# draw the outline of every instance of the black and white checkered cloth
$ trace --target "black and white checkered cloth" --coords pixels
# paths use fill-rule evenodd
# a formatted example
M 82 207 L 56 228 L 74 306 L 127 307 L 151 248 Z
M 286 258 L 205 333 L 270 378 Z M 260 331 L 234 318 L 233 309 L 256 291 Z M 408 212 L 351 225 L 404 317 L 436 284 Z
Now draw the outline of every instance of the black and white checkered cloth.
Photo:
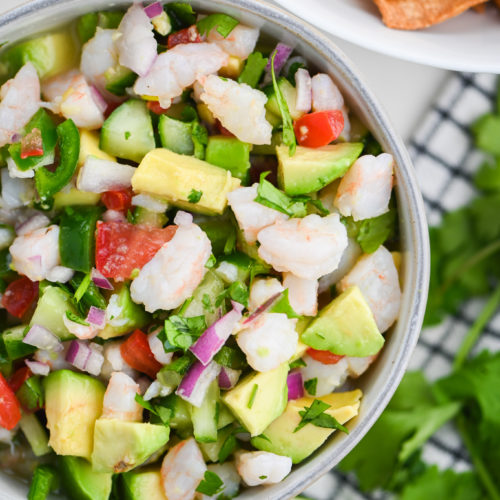
M 471 74 L 457 73 L 450 78 L 414 135 L 408 148 L 413 160 L 421 190 L 425 201 L 429 225 L 439 224 L 442 214 L 466 204 L 475 194 L 472 178 L 479 165 L 484 161 L 484 155 L 474 149 L 469 132 L 470 125 L 480 116 L 494 107 L 498 76 L 490 74 Z M 424 329 L 412 357 L 409 369 L 422 369 L 431 381 L 449 373 L 454 355 L 467 331 L 481 309 L 483 301 L 475 300 L 465 305 L 457 314 L 435 327 Z M 471 468 L 470 461 L 458 435 L 451 424 L 447 424 L 430 439 L 423 449 L 423 459 L 430 464 L 436 464 L 443 469 L 452 468 L 460 472 Z M 366 495 L 359 492 L 354 476 L 342 474 L 335 470 L 320 479 L 303 494 L 317 500 L 355 500 L 391 498 L 382 492 Z M 500 313 L 498 313 L 486 328 L 475 348 L 476 352 L 487 348 L 493 351 L 500 351 Z

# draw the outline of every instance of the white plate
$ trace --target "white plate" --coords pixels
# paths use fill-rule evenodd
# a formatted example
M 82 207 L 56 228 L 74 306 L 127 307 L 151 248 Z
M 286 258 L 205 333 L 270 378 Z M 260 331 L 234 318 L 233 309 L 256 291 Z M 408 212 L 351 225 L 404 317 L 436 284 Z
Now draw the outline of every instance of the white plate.
M 279 4 L 301 18 L 336 36 L 369 49 L 414 62 L 460 71 L 500 73 L 500 17 L 498 9 L 491 5 L 483 15 L 470 10 L 454 18 L 424 30 L 414 31 L 404 31 L 388 29 L 382 22 L 379 12 L 372 0 L 274 0 Z

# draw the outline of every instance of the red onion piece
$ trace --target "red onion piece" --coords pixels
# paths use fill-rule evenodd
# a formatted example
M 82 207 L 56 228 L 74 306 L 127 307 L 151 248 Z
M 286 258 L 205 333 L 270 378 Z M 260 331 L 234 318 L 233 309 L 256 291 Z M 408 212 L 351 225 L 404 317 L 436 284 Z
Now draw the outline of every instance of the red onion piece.
M 212 362 L 205 367 L 200 361 L 195 361 L 182 380 L 176 391 L 176 394 L 194 406 L 200 407 L 203 401 L 210 384 L 218 375 L 220 371 L 220 365 L 214 362 Z
M 91 306 L 88 313 L 86 320 L 89 323 L 101 329 L 105 327 L 106 323 L 106 311 L 102 309 L 98 308 L 94 306 Z
M 85 371 L 95 376 L 100 374 L 104 358 L 97 345 L 93 344 L 90 345 L 83 341 L 79 340 L 73 340 L 70 345 L 66 357 L 66 361 L 67 361 L 80 370 Z
M 16 224 L 15 229 L 17 235 L 23 235 L 44 227 L 50 225 L 50 219 L 46 215 L 42 214 L 35 214 L 26 220 L 20 224 Z
M 101 112 L 101 113 L 105 113 L 106 109 L 107 109 L 108 105 L 106 101 L 96 86 L 92 85 L 91 84 L 90 89 L 91 95 L 98 108 Z
M 263 313 L 270 309 L 275 302 L 281 298 L 283 292 L 278 292 L 272 296 L 262 304 L 242 322 L 246 325 L 254 320 Z
M 144 6 L 144 11 L 149 18 L 152 19 L 157 16 L 161 14 L 163 12 L 163 8 L 161 2 L 155 2 L 145 7 Z
M 225 389 L 230 389 L 234 387 L 238 381 L 241 374 L 241 370 L 235 370 L 228 367 L 222 366 L 220 371 L 218 380 L 220 388 Z
M 288 394 L 288 400 L 298 399 L 304 396 L 304 391 L 303 384 L 302 375 L 300 371 L 293 371 L 288 374 L 287 378 Z
M 63 350 L 63 346 L 59 338 L 50 331 L 42 326 L 41 325 L 33 324 L 23 340 L 23 344 L 24 343 L 49 351 L 59 351 Z
M 276 76 L 278 75 L 293 51 L 293 48 L 283 43 L 279 42 L 274 50 L 269 57 L 268 62 L 265 69 L 266 73 L 264 79 L 264 83 L 269 83 L 272 79 L 271 66 L 273 55 L 276 54 L 274 58 L 274 71 Z
M 191 352 L 195 355 L 202 364 L 206 366 L 210 363 L 215 355 L 225 343 L 242 317 L 243 306 L 235 301 L 231 301 L 233 309 L 224 315 L 223 317 L 216 321 L 207 329 L 203 333 L 190 348 Z
M 26 365 L 34 375 L 48 376 L 46 375 L 48 375 L 50 371 L 50 367 L 47 363 L 43 363 L 38 361 L 34 361 L 26 359 L 25 362 Z
M 97 269 L 93 268 L 92 267 L 91 274 L 91 278 L 95 285 L 102 289 L 113 290 L 114 288 L 110 281 L 101 274 Z
M 311 110 L 312 102 L 312 83 L 311 77 L 308 71 L 303 68 L 299 68 L 295 74 L 295 78 L 297 94 L 295 106 L 297 110 L 303 112 L 307 113 Z

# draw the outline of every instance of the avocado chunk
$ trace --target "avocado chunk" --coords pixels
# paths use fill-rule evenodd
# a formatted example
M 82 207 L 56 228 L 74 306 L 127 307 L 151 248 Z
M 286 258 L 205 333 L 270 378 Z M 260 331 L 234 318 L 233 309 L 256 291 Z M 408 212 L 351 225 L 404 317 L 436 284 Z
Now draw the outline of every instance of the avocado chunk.
M 20 325 L 8 329 L 3 332 L 2 333 L 0 338 L 9 360 L 12 361 L 30 355 L 36 351 L 36 347 L 30 345 L 23 342 L 23 340 L 28 330 L 26 325 Z
M 164 493 L 160 470 L 151 468 L 134 471 L 130 471 L 122 475 L 123 483 L 123 488 L 124 500 L 168 500 Z
M 296 109 L 296 104 L 297 89 L 284 77 L 282 76 L 278 78 L 277 84 L 287 104 L 291 116 L 294 121 L 298 119 L 305 113 Z M 266 89 L 266 93 L 268 96 L 268 100 L 265 106 L 267 110 L 277 116 L 281 116 L 281 112 L 279 106 L 277 97 L 273 87 L 271 86 Z
M 361 390 L 355 390 L 350 392 L 334 393 L 317 398 L 307 397 L 289 401 L 285 412 L 273 422 L 263 431 L 262 436 L 252 437 L 251 442 L 257 449 L 291 457 L 294 464 L 299 463 L 318 449 L 334 431 L 334 429 L 318 427 L 309 423 L 295 433 L 294 431 L 302 419 L 299 412 L 313 403 L 314 399 L 318 399 L 330 405 L 325 413 L 331 415 L 343 424 L 357 415 L 362 395 Z
M 141 162 L 132 178 L 132 187 L 136 193 L 144 193 L 163 198 L 177 206 L 194 212 L 210 214 L 222 214 L 227 204 L 227 193 L 237 188 L 240 184 L 240 180 L 232 177 L 229 171 L 220 168 L 191 156 L 181 155 L 167 149 L 155 149 L 147 154 Z M 201 196 L 196 203 L 192 203 L 188 200 L 201 191 Z
M 90 458 L 93 449 L 94 427 L 95 422 L 101 414 L 105 389 L 102 383 L 90 376 L 66 370 L 57 370 L 45 378 L 45 408 L 47 420 L 47 426 L 50 432 L 49 444 L 58 455 L 69 455 Z
M 327 350 L 335 354 L 357 357 L 363 357 L 373 355 L 379 352 L 384 343 L 384 339 L 378 329 L 371 311 L 358 286 L 353 286 L 331 301 L 310 324 L 301 335 L 301 341 L 309 346 L 319 350 Z
M 248 184 L 249 179 L 250 159 L 250 152 L 252 145 L 241 141 L 234 137 L 220 136 L 209 136 L 205 157 L 207 162 L 230 171 L 232 176 L 241 180 L 244 184 Z
M 286 362 L 276 368 L 266 372 L 255 372 L 248 375 L 233 388 L 225 393 L 222 399 L 242 425 L 254 436 L 258 435 L 274 420 L 281 415 L 286 406 L 288 393 L 286 381 L 289 367 Z
M 101 418 L 95 422 L 94 439 L 94 448 L 92 454 L 92 466 L 94 471 L 98 472 L 117 473 L 126 472 L 143 463 L 168 442 L 170 430 L 168 426 L 146 423 L 130 422 L 113 419 L 105 419 Z
M 30 62 L 34 65 L 40 78 L 42 79 L 50 77 L 78 66 L 79 62 L 78 58 L 79 52 L 75 39 L 71 32 L 62 30 L 50 33 L 6 48 L 0 55 L 0 79 L 3 80 L 13 77 L 17 72 L 25 63 Z
M 342 177 L 362 152 L 363 144 L 359 143 L 340 143 L 317 148 L 309 148 L 298 146 L 294 156 L 289 156 L 288 147 L 284 145 L 276 146 L 276 152 L 278 160 L 278 184 L 287 194 L 292 196 L 316 192 L 336 179 Z
M 149 321 L 149 315 L 144 311 L 143 307 L 133 302 L 130 295 L 130 291 L 128 285 L 122 285 L 110 298 L 108 303 L 107 312 L 109 319 L 104 329 L 99 332 L 99 337 L 106 339 L 112 338 L 124 335 L 135 329 L 139 329 L 146 325 Z
M 94 472 L 90 463 L 86 460 L 78 457 L 68 456 L 62 456 L 58 458 L 58 464 L 64 489 L 70 498 L 74 500 L 108 500 L 112 487 L 112 474 Z
M 71 302 L 71 298 L 67 292 L 56 286 L 47 286 L 43 291 L 31 320 L 30 325 L 37 324 L 46 328 L 56 335 L 62 340 L 68 340 L 74 337 L 68 330 L 64 324 L 63 318 L 67 310 L 76 315 L 78 313 Z

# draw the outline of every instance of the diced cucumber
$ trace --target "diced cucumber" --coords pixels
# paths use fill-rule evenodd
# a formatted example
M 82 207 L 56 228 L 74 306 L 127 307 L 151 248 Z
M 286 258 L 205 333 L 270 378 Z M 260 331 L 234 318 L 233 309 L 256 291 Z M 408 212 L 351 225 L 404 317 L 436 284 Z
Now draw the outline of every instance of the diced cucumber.
M 256 274 L 261 274 L 269 272 L 272 269 L 266 263 L 259 263 L 257 269 L 256 265 L 256 261 L 244 253 L 237 251 L 229 255 L 225 256 L 219 261 L 219 265 L 215 270 L 216 274 L 220 276 L 224 280 L 228 282 L 239 281 L 246 282 L 249 278 L 253 267 Z M 226 263 L 235 267 L 235 279 L 231 281 L 225 272 L 224 267 L 220 268 L 222 263 Z
M 266 112 L 265 116 L 266 120 L 270 123 L 273 129 L 274 130 L 282 126 L 282 119 L 280 115 L 277 115 L 273 113 L 267 109 Z
M 151 150 L 155 148 L 155 142 L 151 117 L 144 101 L 132 99 L 125 102 L 113 111 L 103 124 L 100 137 L 100 148 L 107 153 L 112 155 L 139 163 L 146 154 Z
M 223 253 L 227 242 L 230 238 L 234 238 L 236 230 L 235 226 L 230 218 L 226 216 L 222 216 L 218 217 L 212 217 L 196 222 L 207 235 L 211 242 L 212 247 L 212 251 L 215 256 L 218 256 Z
M 127 88 L 133 86 L 137 77 L 136 73 L 125 67 L 120 65 L 116 65 L 109 68 L 105 71 L 104 76 L 106 83 L 106 90 L 118 96 L 124 96 Z
M 169 423 L 170 427 L 174 429 L 179 433 L 191 432 L 192 428 L 192 424 L 189 412 L 188 403 L 178 396 L 174 394 L 171 394 L 158 403 L 168 408 L 173 412 Z
M 23 413 L 23 414 L 19 422 L 20 427 L 31 447 L 35 456 L 42 456 L 50 453 L 51 449 L 48 444 L 48 435 L 45 429 L 39 421 L 35 414 L 31 413 Z
M 218 421 L 217 426 L 218 430 L 222 429 L 232 423 L 236 420 L 231 412 L 222 401 L 219 401 Z
M 2 339 L 8 358 L 12 361 L 28 356 L 36 351 L 36 347 L 23 343 L 23 339 L 25 335 L 26 325 L 21 325 L 5 330 L 2 334 Z
M 290 114 L 293 120 L 300 118 L 304 113 L 296 109 L 296 102 L 297 92 L 294 86 L 284 77 L 278 77 L 278 86 L 283 96 L 287 103 Z M 265 106 L 267 110 L 277 116 L 281 116 L 281 114 L 276 96 L 273 89 L 267 90 L 268 96 L 268 100 Z
M 254 145 L 252 151 L 253 154 L 258 155 L 276 155 L 276 146 L 283 144 L 283 135 L 281 131 L 273 132 L 272 136 L 271 145 Z
M 206 459 L 212 462 L 219 462 L 219 453 L 224 443 L 228 436 L 232 433 L 233 429 L 230 427 L 226 427 L 218 432 L 217 439 L 215 442 L 205 443 L 203 442 L 199 443 L 199 446 L 205 459 Z
M 243 185 L 248 184 L 250 164 L 250 153 L 252 145 L 241 141 L 234 137 L 221 136 L 209 136 L 206 151 L 206 161 L 212 164 L 223 168 L 230 171 L 233 177 L 241 178 Z
M 203 443 L 217 442 L 217 408 L 220 397 L 220 393 L 217 379 L 210 384 L 205 397 L 200 407 L 189 405 L 191 418 L 193 425 L 193 433 L 196 441 Z
M 165 115 L 161 115 L 158 124 L 158 130 L 162 146 L 178 154 L 193 155 L 194 151 L 194 146 L 191 133 L 192 124 Z
M 168 221 L 168 217 L 163 213 L 154 212 L 147 209 L 143 207 L 136 207 L 134 211 L 133 220 L 134 224 L 141 224 L 161 228 L 166 225 Z
M 85 14 L 78 19 L 77 24 L 77 32 L 82 44 L 86 42 L 93 37 L 96 31 L 97 27 L 104 29 L 114 29 L 118 27 L 122 18 L 124 13 L 120 11 L 101 11 L 99 12 L 94 12 Z
M 30 325 L 37 324 L 46 328 L 56 335 L 62 340 L 68 340 L 75 337 L 68 331 L 63 321 L 63 316 L 69 311 L 74 314 L 78 314 L 71 301 L 71 298 L 67 292 L 56 286 L 47 286 L 43 291 L 31 320 Z
M 97 205 L 99 202 L 101 197 L 100 193 L 97 193 L 82 191 L 75 188 L 71 188 L 68 192 L 60 191 L 54 195 L 54 209 L 59 209 L 66 206 L 75 205 Z

